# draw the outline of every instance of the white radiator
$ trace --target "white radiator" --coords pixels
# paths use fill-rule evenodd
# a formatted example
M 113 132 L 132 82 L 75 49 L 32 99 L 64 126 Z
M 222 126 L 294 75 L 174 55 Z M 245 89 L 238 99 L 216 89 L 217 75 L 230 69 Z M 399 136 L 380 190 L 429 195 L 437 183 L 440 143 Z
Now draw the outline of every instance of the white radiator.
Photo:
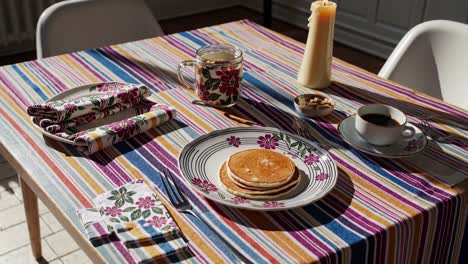
M 41 13 L 49 6 L 62 0 L 0 0 L 0 56 L 23 52 L 33 50 L 35 47 L 35 30 L 38 19 Z

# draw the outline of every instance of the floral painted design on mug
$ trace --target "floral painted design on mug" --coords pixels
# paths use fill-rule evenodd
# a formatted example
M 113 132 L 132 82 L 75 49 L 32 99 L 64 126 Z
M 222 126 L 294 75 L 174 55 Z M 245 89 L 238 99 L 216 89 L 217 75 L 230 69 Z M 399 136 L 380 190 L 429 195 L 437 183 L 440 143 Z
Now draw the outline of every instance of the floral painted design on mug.
M 182 84 L 188 87 L 195 89 L 200 101 L 207 105 L 218 107 L 228 107 L 234 105 L 240 98 L 242 86 L 242 77 L 243 67 L 242 63 L 243 59 L 241 50 L 230 45 L 220 44 L 208 45 L 197 50 L 195 59 L 181 62 L 178 68 L 178 77 Z M 182 69 L 187 66 L 195 67 L 195 82 L 191 83 L 186 80 L 183 75 Z
M 228 106 L 238 101 L 241 89 L 242 71 L 242 65 L 238 65 L 229 67 L 219 66 L 210 67 L 204 66 L 196 66 L 198 67 L 196 79 L 197 79 L 197 95 L 199 96 L 200 100 L 207 104 L 217 106 Z

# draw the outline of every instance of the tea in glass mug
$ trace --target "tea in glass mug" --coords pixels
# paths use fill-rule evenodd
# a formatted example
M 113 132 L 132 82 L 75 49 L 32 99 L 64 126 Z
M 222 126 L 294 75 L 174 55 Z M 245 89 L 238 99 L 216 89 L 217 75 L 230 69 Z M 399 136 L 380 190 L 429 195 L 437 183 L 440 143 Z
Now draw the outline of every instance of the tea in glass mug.
M 208 105 L 219 107 L 230 107 L 237 103 L 240 97 L 242 85 L 241 86 L 243 65 L 242 64 L 243 60 L 242 51 L 238 48 L 230 45 L 222 44 L 215 44 L 200 48 L 196 52 L 196 56 L 195 60 L 188 60 L 180 63 L 178 69 L 178 78 L 183 84 L 190 88 L 196 89 L 197 94 L 201 101 Z M 190 83 L 186 81 L 181 70 L 187 66 L 195 66 L 195 83 Z

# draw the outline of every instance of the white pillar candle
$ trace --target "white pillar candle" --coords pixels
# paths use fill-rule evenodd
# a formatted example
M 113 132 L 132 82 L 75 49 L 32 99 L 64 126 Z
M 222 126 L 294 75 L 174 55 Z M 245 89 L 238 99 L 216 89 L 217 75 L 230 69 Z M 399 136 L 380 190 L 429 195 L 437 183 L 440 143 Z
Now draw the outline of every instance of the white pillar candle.
M 331 68 L 333 44 L 333 37 L 336 9 L 336 5 L 334 2 L 323 0 L 325 1 L 316 1 L 311 4 L 311 11 L 312 13 L 309 19 L 309 32 L 302 63 L 299 70 L 297 79 L 299 83 L 307 87 L 318 89 L 330 86 L 331 82 Z

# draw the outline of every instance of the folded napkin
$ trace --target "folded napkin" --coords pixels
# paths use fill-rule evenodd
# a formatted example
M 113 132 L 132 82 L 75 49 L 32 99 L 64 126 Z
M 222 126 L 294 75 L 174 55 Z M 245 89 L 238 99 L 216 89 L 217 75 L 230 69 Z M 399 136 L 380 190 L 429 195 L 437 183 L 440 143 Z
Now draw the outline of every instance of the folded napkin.
M 166 122 L 175 117 L 176 113 L 176 109 L 166 105 L 158 104 L 154 104 L 149 110 L 148 112 L 122 120 L 98 127 L 88 129 L 72 134 L 64 132 L 55 133 L 56 135 L 73 141 L 80 144 L 77 149 L 87 155 L 91 154 L 112 145 L 125 140 Z
M 146 99 L 152 92 L 146 87 L 142 85 L 112 82 L 99 84 L 79 91 L 83 96 L 70 100 L 55 101 L 29 106 L 26 112 L 33 117 L 33 122 L 48 132 L 60 137 L 77 142 L 78 150 L 88 155 L 138 134 L 172 119 L 176 113 L 174 108 L 165 105 L 157 104 Z M 106 121 L 101 121 L 98 127 L 96 120 L 102 119 Z
M 164 231 L 174 228 L 178 228 L 170 214 L 151 188 L 142 180 L 136 180 L 122 186 L 113 190 L 102 194 L 96 197 L 92 200 L 95 207 L 100 209 L 99 210 L 102 220 L 110 224 L 123 224 L 129 222 L 133 222 L 138 223 L 139 220 L 145 220 L 147 225 L 152 225 Z
M 131 254 L 141 263 L 149 263 L 158 259 L 176 254 L 189 254 L 188 246 L 184 239 L 180 230 L 170 214 L 150 187 L 145 184 L 141 179 L 124 185 L 116 189 L 97 196 L 93 201 L 97 208 L 82 209 L 77 211 L 88 237 L 94 246 L 98 246 L 109 242 L 112 235 L 116 235 L 120 242 L 124 244 Z
M 46 131 L 54 134 L 65 131 L 67 129 L 73 130 L 74 128 L 88 124 L 100 119 L 112 116 L 117 113 L 120 113 L 119 118 L 122 119 L 127 118 L 141 114 L 149 111 L 149 109 L 155 104 L 152 102 L 144 99 L 140 101 L 134 101 L 138 104 L 130 103 L 121 103 L 110 106 L 103 109 L 97 110 L 84 115 L 69 119 L 64 121 L 58 122 L 43 117 L 37 116 L 33 117 L 33 122 L 40 126 Z
M 83 226 L 84 226 L 86 234 L 91 243 L 95 246 L 99 246 L 110 242 L 110 237 L 113 233 L 113 227 L 105 224 L 104 219 L 97 208 L 88 208 L 82 209 L 77 210 L 77 214 L 79 217 Z
M 160 236 L 154 239 L 148 239 L 145 234 L 150 234 L 154 232 L 151 226 L 145 226 L 138 224 L 130 224 L 124 228 L 118 229 L 119 231 L 116 235 L 119 240 L 138 263 L 151 263 L 155 261 L 175 255 L 187 255 L 191 254 L 187 243 L 180 233 L 171 233 L 164 236 Z M 105 223 L 101 221 L 101 222 L 92 223 L 85 226 L 86 233 L 91 243 L 96 247 L 112 242 L 115 242 L 112 237 L 116 233 L 108 231 L 109 226 Z M 125 243 L 126 240 L 133 240 L 133 243 Z M 136 240 L 137 236 L 140 240 Z
M 145 244 L 135 247 L 128 248 L 130 253 L 140 264 L 153 263 L 159 263 L 160 260 L 164 258 L 168 258 L 175 255 L 189 255 L 191 254 L 188 246 L 184 239 L 180 237 L 177 237 L 167 241 L 150 244 Z M 184 259 L 187 257 L 183 257 L 180 259 Z
M 113 82 L 111 83 L 104 83 L 93 86 L 88 91 L 92 94 L 71 100 L 56 101 L 33 105 L 28 107 L 27 111 L 30 116 L 37 117 L 36 121 L 41 127 L 46 128 L 52 124 L 64 122 L 66 123 L 71 122 L 74 118 L 91 113 L 95 113 L 103 110 L 112 109 L 112 106 L 119 105 L 122 107 L 130 107 L 137 104 L 150 95 L 151 91 L 146 87 L 142 85 L 130 84 Z
M 129 222 L 121 224 L 117 224 L 113 225 L 113 228 L 120 240 L 128 247 L 132 248 L 149 243 L 156 242 L 156 243 L 161 242 L 169 241 L 177 238 L 181 238 L 181 233 L 175 222 L 170 218 L 163 216 L 159 217 L 154 215 L 150 220 L 140 220 L 137 222 Z

